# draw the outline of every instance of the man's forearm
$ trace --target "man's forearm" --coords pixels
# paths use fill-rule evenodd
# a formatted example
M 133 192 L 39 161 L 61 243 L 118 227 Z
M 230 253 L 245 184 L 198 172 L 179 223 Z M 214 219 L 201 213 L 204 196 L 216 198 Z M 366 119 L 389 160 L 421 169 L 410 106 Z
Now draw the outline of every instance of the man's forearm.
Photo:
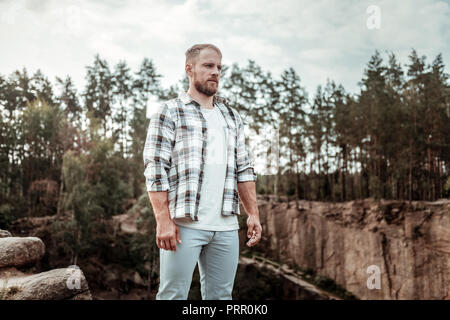
M 249 216 L 254 215 L 258 216 L 259 218 L 259 211 L 257 203 L 255 182 L 253 181 L 247 181 L 243 182 L 237 182 L 239 196 L 246 212 Z
M 153 209 L 155 216 L 156 221 L 158 222 L 162 220 L 169 219 L 170 219 L 169 205 L 168 196 L 168 192 L 166 191 L 159 191 L 155 192 L 151 191 L 148 191 L 148 193 Z

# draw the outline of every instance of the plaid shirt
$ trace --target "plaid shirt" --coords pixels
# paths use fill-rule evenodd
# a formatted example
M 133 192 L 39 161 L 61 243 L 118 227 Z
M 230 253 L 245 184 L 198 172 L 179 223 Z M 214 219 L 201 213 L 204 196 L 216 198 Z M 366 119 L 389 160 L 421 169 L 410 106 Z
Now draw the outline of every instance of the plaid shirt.
M 171 218 L 191 217 L 194 222 L 198 220 L 198 210 L 200 199 L 200 192 L 202 185 L 206 155 L 207 139 L 207 123 L 201 112 L 202 107 L 185 92 L 179 94 L 178 98 L 167 101 L 160 106 L 156 113 L 151 116 L 143 154 L 147 191 L 168 191 L 169 209 Z M 214 96 L 213 100 L 214 106 L 220 110 L 227 124 L 226 132 L 227 140 L 227 165 L 222 207 L 222 215 L 240 215 L 237 182 L 256 181 L 256 175 L 254 171 L 253 162 L 249 155 L 245 141 L 243 121 L 235 109 L 227 106 L 225 98 Z

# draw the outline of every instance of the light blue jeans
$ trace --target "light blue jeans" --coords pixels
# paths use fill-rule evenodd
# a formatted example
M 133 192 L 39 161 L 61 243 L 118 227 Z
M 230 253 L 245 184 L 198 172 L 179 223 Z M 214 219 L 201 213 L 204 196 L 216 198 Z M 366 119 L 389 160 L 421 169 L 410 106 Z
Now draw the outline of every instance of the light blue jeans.
M 172 251 L 160 249 L 160 283 L 157 295 L 155 300 L 187 300 L 195 267 L 198 261 L 199 269 L 202 300 L 232 300 L 232 293 L 239 257 L 239 245 L 238 230 L 226 231 L 215 231 L 199 230 L 178 225 L 180 232 L 181 245 L 177 242 L 177 251 Z

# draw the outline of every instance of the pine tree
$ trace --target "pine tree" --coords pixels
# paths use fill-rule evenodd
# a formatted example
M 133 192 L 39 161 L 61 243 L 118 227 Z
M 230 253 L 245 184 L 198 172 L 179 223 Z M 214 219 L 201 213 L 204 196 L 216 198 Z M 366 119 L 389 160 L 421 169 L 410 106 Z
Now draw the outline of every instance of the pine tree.
M 125 61 L 121 61 L 116 65 L 112 80 L 113 87 L 112 91 L 113 91 L 114 102 L 118 102 L 118 107 L 113 118 L 114 122 L 119 125 L 114 131 L 113 137 L 115 142 L 119 141 L 120 152 L 123 157 L 127 158 L 128 154 L 128 125 L 131 109 L 129 106 L 129 101 L 133 94 L 133 81 L 130 70 Z
M 305 89 L 301 85 L 300 78 L 296 73 L 294 69 L 290 68 L 281 74 L 281 78 L 276 85 L 277 90 L 280 96 L 278 105 L 276 107 L 276 111 L 279 116 L 280 136 L 280 155 L 284 154 L 288 160 L 287 167 L 291 180 L 291 185 L 294 186 L 294 190 L 297 207 L 300 189 L 299 180 L 299 166 L 301 162 L 305 160 L 306 156 L 305 138 L 306 117 L 305 106 L 308 100 Z
M 80 104 L 76 88 L 70 76 L 67 76 L 64 80 L 56 76 L 56 82 L 60 89 L 60 93 L 57 97 L 57 100 L 60 105 L 60 108 L 63 109 L 67 119 L 71 122 L 79 124 L 81 117 L 82 111 L 82 107 Z
M 94 62 L 92 66 L 87 66 L 86 83 L 85 89 L 83 93 L 84 101 L 87 111 L 91 114 L 94 119 L 96 118 L 100 120 L 103 127 L 103 133 L 106 137 L 108 130 L 108 121 L 110 121 L 112 116 L 113 88 L 113 76 L 110 71 L 107 61 L 100 58 L 98 54 L 95 57 Z

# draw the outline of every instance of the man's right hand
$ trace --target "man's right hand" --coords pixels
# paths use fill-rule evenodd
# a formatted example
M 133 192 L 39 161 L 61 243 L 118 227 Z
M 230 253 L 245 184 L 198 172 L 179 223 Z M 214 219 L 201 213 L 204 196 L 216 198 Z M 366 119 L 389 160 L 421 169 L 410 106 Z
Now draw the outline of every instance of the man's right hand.
M 161 219 L 157 223 L 157 228 L 156 241 L 158 248 L 167 250 L 176 251 L 176 242 L 181 243 L 179 227 L 173 222 L 173 220 L 168 217 L 167 218 Z

